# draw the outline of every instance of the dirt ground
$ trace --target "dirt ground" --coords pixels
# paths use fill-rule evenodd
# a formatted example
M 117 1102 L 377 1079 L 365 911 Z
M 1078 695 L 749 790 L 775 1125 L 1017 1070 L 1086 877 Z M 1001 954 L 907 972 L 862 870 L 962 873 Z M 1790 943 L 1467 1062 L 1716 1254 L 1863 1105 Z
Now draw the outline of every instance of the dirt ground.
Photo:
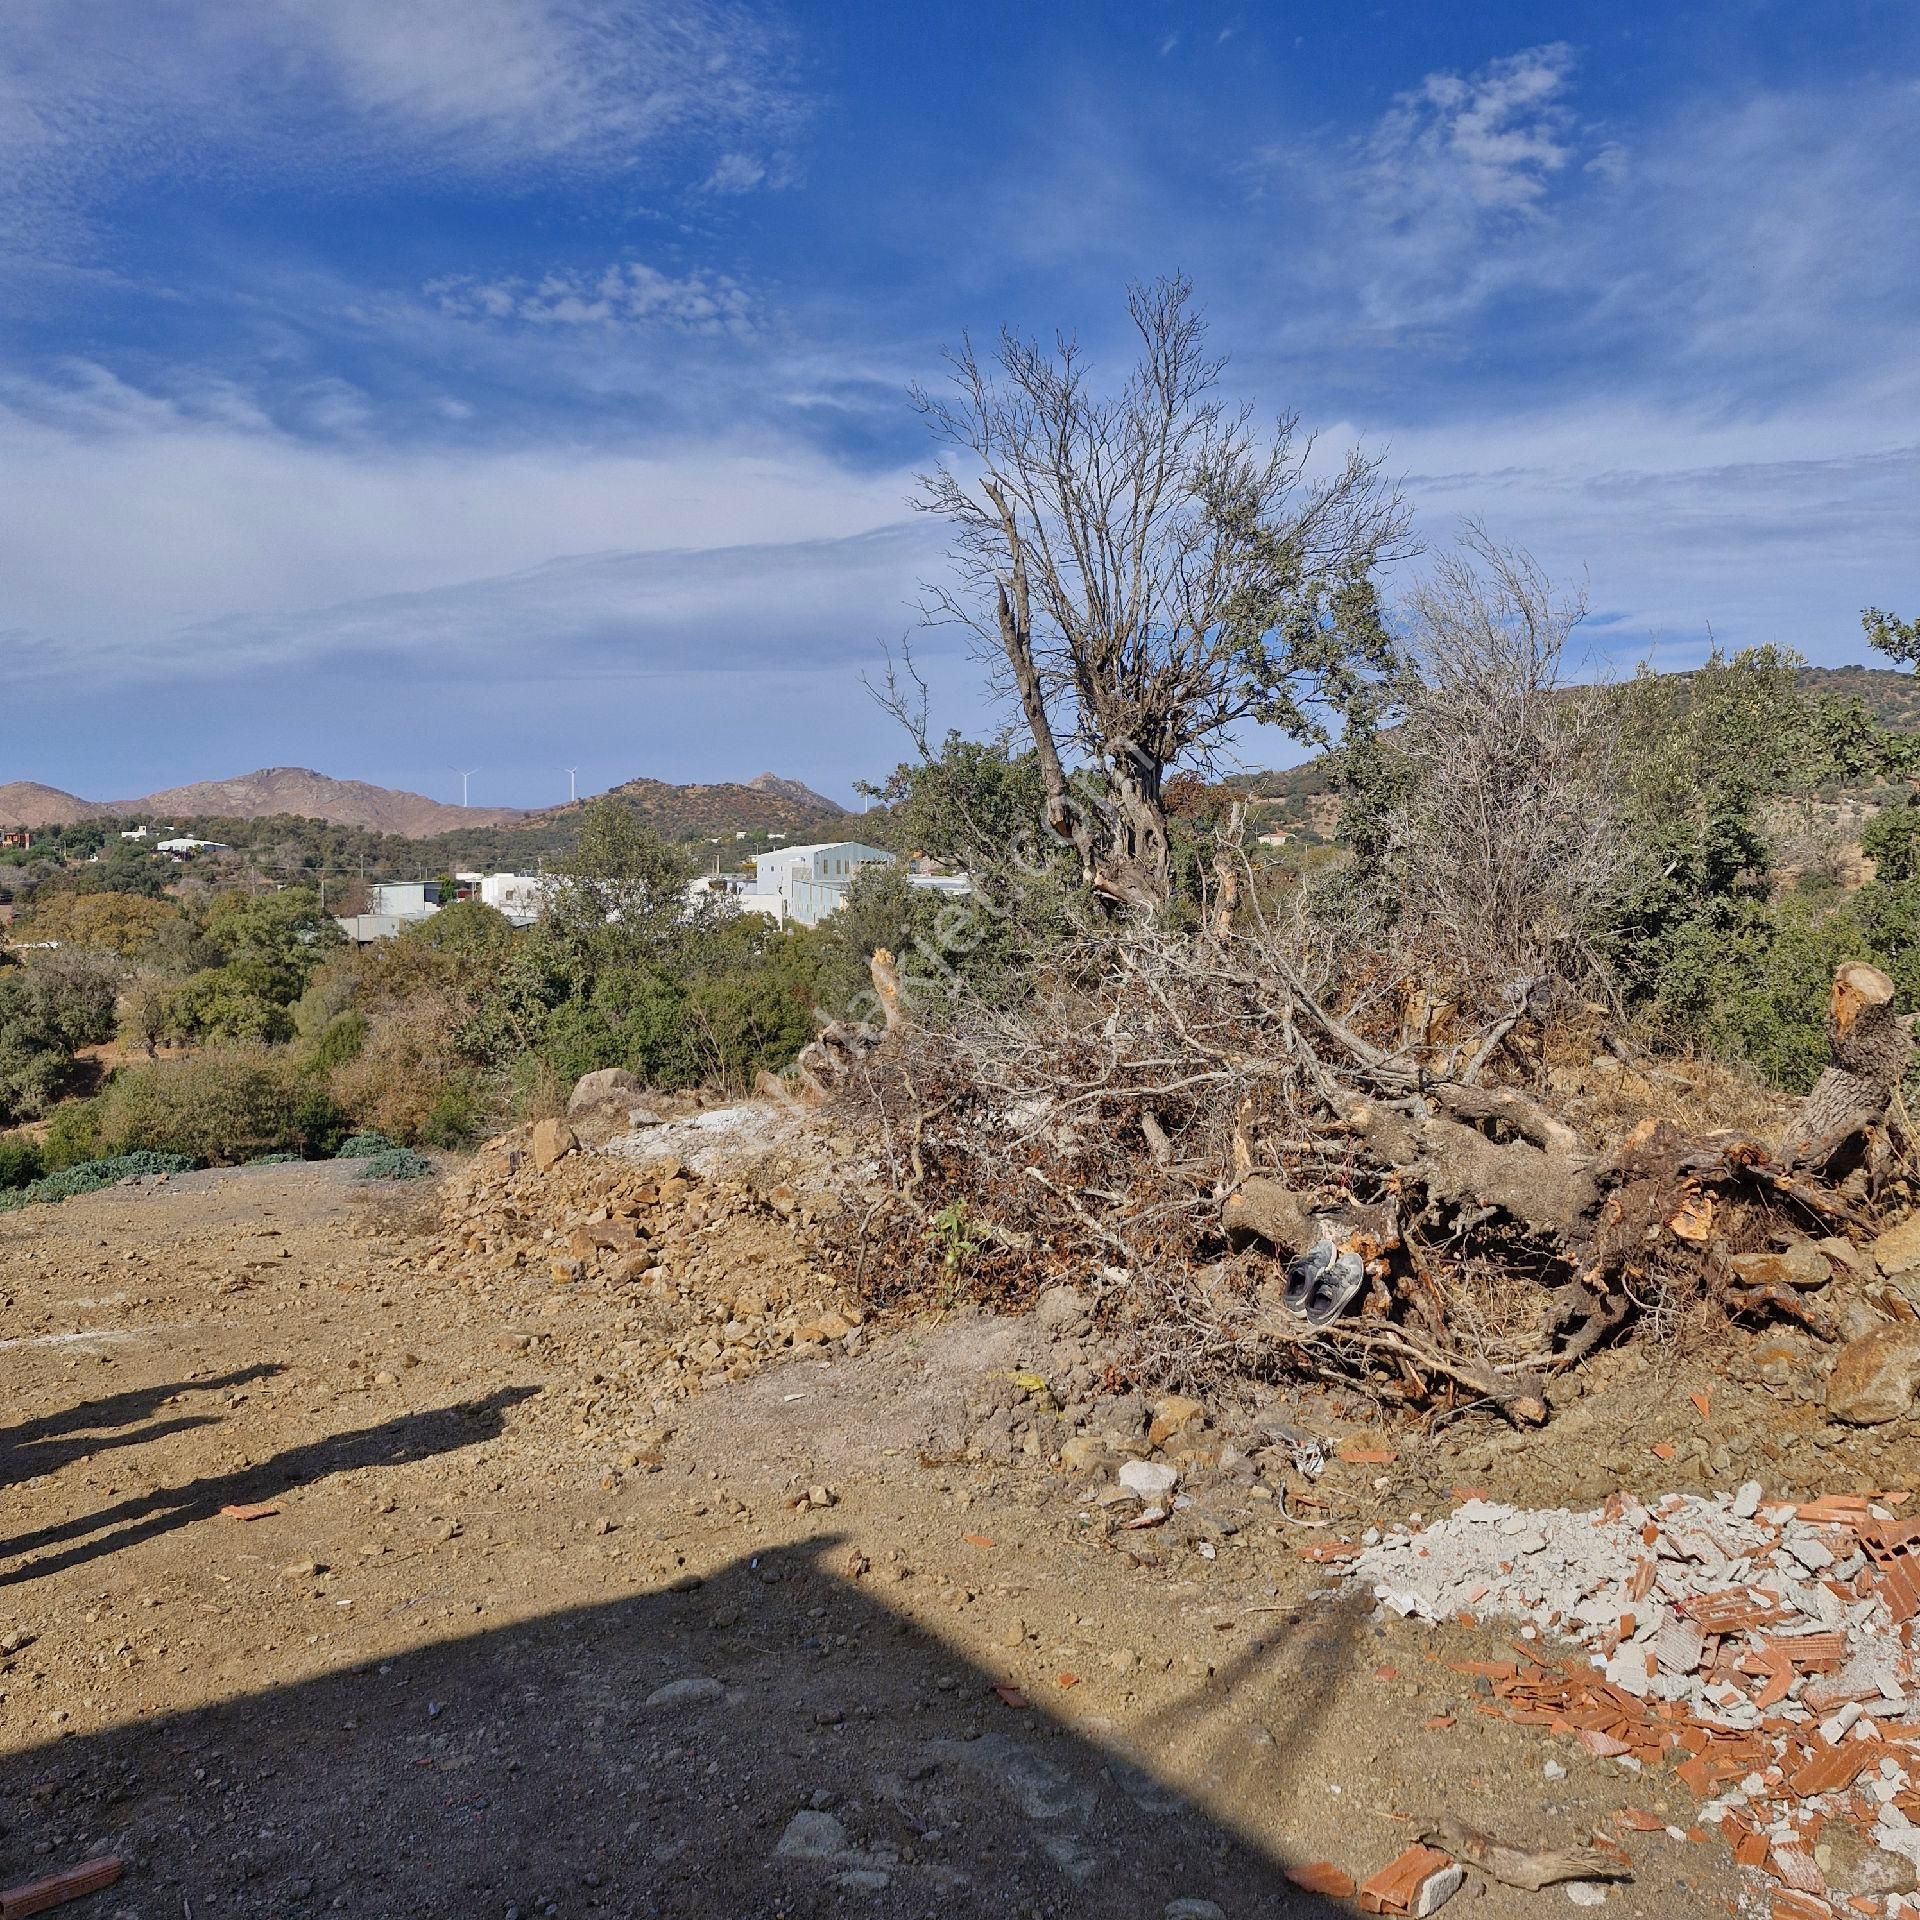
M 428 1186 L 380 1187 L 340 1164 L 191 1175 L 1 1216 L 0 1884 L 112 1850 L 127 1877 L 71 1911 L 124 1920 L 343 1913 L 356 1916 L 1171 1915 L 1328 1915 L 1349 1910 L 1295 1889 L 1285 1868 L 1327 1858 L 1364 1877 L 1444 1813 L 1522 1843 L 1570 1844 L 1625 1805 L 1660 1813 L 1672 1832 L 1626 1835 L 1638 1876 L 1606 1909 L 1644 1917 L 1749 1910 L 1723 1845 L 1695 1837 L 1684 1790 L 1487 1716 L 1455 1663 L 1499 1651 L 1498 1632 L 1380 1622 L 1299 1553 L 1305 1535 L 1232 1490 L 1197 1496 L 1206 1528 L 1108 1536 L 1079 1476 L 1032 1458 L 1007 1467 L 927 1451 L 958 1398 L 1033 1361 L 1034 1325 L 965 1314 L 875 1330 L 856 1351 L 809 1352 L 610 1425 L 597 1319 L 614 1308 L 535 1269 L 480 1291 L 443 1269 Z M 1340 1530 L 1435 1512 L 1461 1483 L 1538 1505 L 1758 1476 L 1776 1491 L 1858 1491 L 1911 1478 L 1911 1438 L 1837 1439 L 1806 1400 L 1792 1344 L 1747 1340 L 1683 1365 L 1649 1346 L 1615 1358 L 1540 1437 L 1474 1424 L 1384 1435 L 1393 1463 L 1332 1466 L 1322 1486 Z M 1567 1896 L 1468 1886 L 1451 1910 L 1496 1920 L 1564 1911 Z

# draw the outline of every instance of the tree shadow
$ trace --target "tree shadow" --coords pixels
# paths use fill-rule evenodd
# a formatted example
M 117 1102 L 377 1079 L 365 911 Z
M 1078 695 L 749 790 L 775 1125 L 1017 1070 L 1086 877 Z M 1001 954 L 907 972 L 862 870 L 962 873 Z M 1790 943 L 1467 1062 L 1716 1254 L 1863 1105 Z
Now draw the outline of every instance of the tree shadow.
M 539 1390 L 530 1386 L 500 1389 L 483 1400 L 400 1416 L 383 1423 L 292 1448 L 258 1465 L 129 1498 L 109 1508 L 26 1532 L 0 1542 L 0 1559 L 23 1562 L 0 1570 L 0 1588 L 19 1585 L 83 1564 L 217 1514 L 224 1506 L 262 1503 L 295 1486 L 359 1468 L 408 1464 L 491 1439 L 501 1432 L 506 1411 Z
M 59 1413 L 42 1416 L 0 1431 L 0 1488 L 53 1471 L 92 1454 L 163 1437 L 167 1434 L 218 1422 L 217 1414 L 185 1415 L 144 1427 L 168 1403 L 187 1394 L 226 1392 L 285 1371 L 281 1363 L 261 1363 L 212 1378 L 152 1385 L 84 1402 Z
M 838 1541 L 736 1558 L 691 1592 L 654 1592 L 492 1629 L 193 1711 L 140 1720 L 0 1759 L 0 1868 L 20 1875 L 38 1865 L 105 1844 L 129 1861 L 119 1898 L 131 1913 L 281 1917 L 340 1910 L 358 1916 L 701 1920 L 866 1914 L 885 1920 L 1115 1915 L 1155 1920 L 1175 1901 L 1212 1902 L 1232 1920 L 1329 1920 L 1348 1910 L 1290 1883 L 1286 1850 L 1175 1791 L 1112 1742 L 1096 1711 L 1068 1694 L 1021 1710 L 994 1693 L 996 1676 L 884 1602 L 877 1580 L 852 1576 Z

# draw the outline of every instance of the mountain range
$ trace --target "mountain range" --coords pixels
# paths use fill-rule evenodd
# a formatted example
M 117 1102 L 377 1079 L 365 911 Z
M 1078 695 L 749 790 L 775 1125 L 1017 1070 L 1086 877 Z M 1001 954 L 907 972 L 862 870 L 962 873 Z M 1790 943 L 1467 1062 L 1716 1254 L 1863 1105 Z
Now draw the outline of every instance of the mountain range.
M 36 782 L 0 783 L 0 827 L 51 828 L 107 817 L 176 821 L 247 820 L 292 816 L 414 839 L 479 828 L 541 825 L 578 808 L 581 803 L 539 810 L 449 805 L 412 792 L 331 777 L 306 768 L 270 768 L 231 778 L 175 787 L 129 801 L 91 801 Z M 612 790 L 644 813 L 670 838 L 719 829 L 789 832 L 846 815 L 847 809 L 799 783 L 768 772 L 745 782 L 683 785 L 638 778 Z

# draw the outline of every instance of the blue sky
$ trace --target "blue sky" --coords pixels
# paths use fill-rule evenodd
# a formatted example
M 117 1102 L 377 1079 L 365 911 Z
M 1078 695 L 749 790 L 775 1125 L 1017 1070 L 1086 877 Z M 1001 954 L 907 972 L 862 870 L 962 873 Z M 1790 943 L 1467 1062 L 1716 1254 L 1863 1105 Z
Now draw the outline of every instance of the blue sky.
M 859 682 L 941 561 L 937 533 L 904 506 L 924 446 L 904 391 L 964 329 L 1068 327 L 1117 367 L 1124 283 L 1177 267 L 1193 276 L 1238 390 L 1340 445 L 1383 451 L 1435 547 L 1471 512 L 1592 592 L 1591 669 L 1691 663 L 1707 641 L 1785 643 L 1825 662 L 1859 657 L 1861 605 L 1920 606 L 1920 12 L 1906 0 L 1726 0 L 1702 5 L 1128 4 L 813 7 L 628 0 L 10 0 L 0 41 L 0 774 L 106 797 L 280 763 L 455 795 L 448 766 L 475 766 L 474 800 L 533 805 L 634 775 L 715 780 L 773 768 L 843 796 L 902 750 Z M 957 638 L 921 638 L 940 724 L 991 725 Z M 1278 737 L 1252 737 L 1250 765 L 1290 758 Z

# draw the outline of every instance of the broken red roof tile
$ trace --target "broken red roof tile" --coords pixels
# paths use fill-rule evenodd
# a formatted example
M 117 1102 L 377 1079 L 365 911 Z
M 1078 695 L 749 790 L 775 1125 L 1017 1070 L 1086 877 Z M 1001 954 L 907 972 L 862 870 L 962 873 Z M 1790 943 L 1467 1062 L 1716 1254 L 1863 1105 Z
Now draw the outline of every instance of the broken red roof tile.
M 1352 1874 L 1330 1862 L 1320 1861 L 1284 1870 L 1286 1879 L 1303 1891 L 1337 1899 L 1349 1898 L 1356 1890 L 1356 1883 Z
M 1832 1908 L 1826 1901 L 1786 1889 L 1775 1891 L 1771 1908 L 1771 1920 L 1832 1920 Z
M 1428 1879 L 1454 1865 L 1451 1856 L 1432 1848 L 1417 1845 L 1408 1849 L 1360 1885 L 1357 1896 L 1359 1912 L 1383 1916 L 1411 1914 L 1420 1889 Z
M 1774 1842 L 1766 1866 L 1793 1891 L 1809 1895 L 1823 1895 L 1825 1890 L 1824 1878 L 1810 1850 L 1794 1843 Z
M 1794 1794 L 1804 1800 L 1849 1788 L 1860 1774 L 1886 1757 L 1887 1749 L 1879 1741 L 1865 1740 L 1819 1750 L 1791 1775 L 1789 1783 Z

